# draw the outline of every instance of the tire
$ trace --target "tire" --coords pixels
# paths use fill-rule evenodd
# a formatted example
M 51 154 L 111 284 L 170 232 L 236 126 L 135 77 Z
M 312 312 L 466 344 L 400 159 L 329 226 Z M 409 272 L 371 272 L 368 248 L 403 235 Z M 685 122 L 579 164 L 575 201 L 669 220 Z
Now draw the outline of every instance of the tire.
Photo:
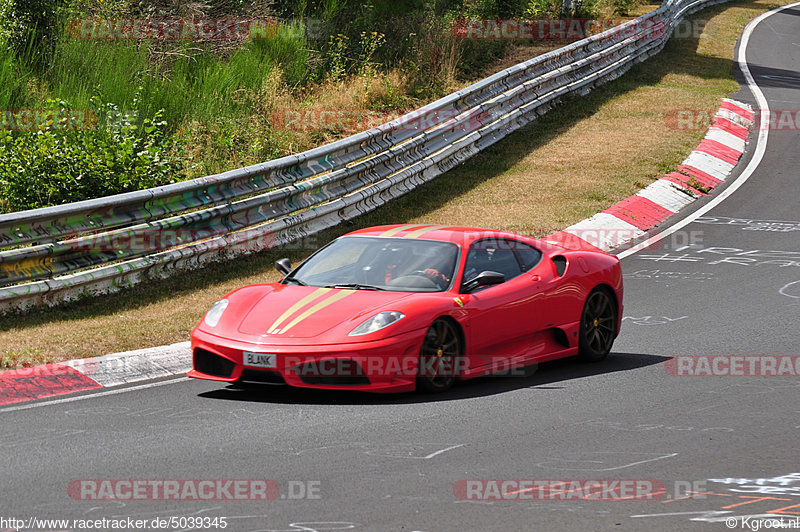
M 587 297 L 582 313 L 580 324 L 578 357 L 584 361 L 595 362 L 605 359 L 611 350 L 616 334 L 617 309 L 613 298 L 607 289 L 597 287 Z
M 419 369 L 417 379 L 417 389 L 429 393 L 438 393 L 449 389 L 455 381 L 458 363 L 462 355 L 462 344 L 461 337 L 456 325 L 446 319 L 437 319 L 429 328 L 425 336 L 419 357 Z

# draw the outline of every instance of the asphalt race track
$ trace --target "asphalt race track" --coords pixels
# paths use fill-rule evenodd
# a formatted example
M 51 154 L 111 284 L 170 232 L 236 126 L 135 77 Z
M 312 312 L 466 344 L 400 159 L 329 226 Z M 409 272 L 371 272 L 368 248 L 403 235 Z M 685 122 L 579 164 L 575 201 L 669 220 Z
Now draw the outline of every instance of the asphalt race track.
M 654 246 L 623 258 L 626 294 L 623 330 L 608 361 L 596 365 L 562 361 L 542 365 L 530 377 L 494 377 L 465 382 L 439 397 L 413 394 L 387 396 L 313 392 L 275 387 L 238 390 L 210 382 L 177 379 L 1 409 L 2 518 L 112 519 L 189 516 L 226 517 L 227 530 L 252 531 L 670 530 L 752 530 L 753 519 L 800 519 L 800 379 L 796 376 L 671 376 L 663 362 L 677 354 L 758 357 L 800 355 L 800 135 L 795 127 L 769 131 L 765 154 L 755 172 L 730 197 Z M 746 50 L 749 69 L 772 110 L 800 110 L 800 6 L 775 13 L 755 27 Z M 84 500 L 67 486 L 83 479 L 272 479 L 282 495 L 273 500 L 154 500 L 118 501 Z M 581 481 L 576 494 L 591 481 L 624 480 L 605 497 L 527 497 L 522 483 L 518 500 L 494 500 L 491 482 L 466 483 L 481 479 Z M 721 191 L 733 184 L 755 155 L 758 142 L 752 137 L 744 157 Z M 630 498 L 623 487 L 656 486 L 659 495 L 651 500 Z M 733 97 L 759 108 L 753 93 L 746 87 Z M 72 523 L 46 529 L 79 530 Z M 708 197 L 692 206 L 695 211 L 711 201 Z

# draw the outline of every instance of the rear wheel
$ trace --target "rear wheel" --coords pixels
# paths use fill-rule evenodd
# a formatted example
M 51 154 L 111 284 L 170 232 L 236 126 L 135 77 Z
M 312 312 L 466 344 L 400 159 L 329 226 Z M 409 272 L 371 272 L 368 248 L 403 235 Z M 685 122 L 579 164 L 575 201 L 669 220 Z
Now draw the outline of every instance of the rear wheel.
M 616 335 L 616 324 L 617 314 L 616 305 L 612 297 L 606 289 L 596 287 L 590 294 L 585 303 L 581 318 L 580 327 L 579 350 L 578 354 L 581 359 L 588 361 L 599 361 L 605 359 L 610 351 Z
M 417 389 L 434 393 L 443 391 L 451 387 L 455 381 L 457 364 L 462 354 L 462 344 L 460 335 L 456 327 L 450 320 L 440 319 L 434 322 L 427 331 L 419 357 L 419 368 L 417 380 Z

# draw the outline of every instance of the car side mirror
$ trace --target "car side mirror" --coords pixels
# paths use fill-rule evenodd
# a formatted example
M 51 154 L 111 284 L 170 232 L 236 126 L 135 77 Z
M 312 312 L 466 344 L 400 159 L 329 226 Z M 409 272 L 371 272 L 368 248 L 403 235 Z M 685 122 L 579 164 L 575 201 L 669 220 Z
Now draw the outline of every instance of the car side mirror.
M 281 274 L 285 275 L 289 274 L 292 270 L 292 266 L 291 261 L 287 258 L 281 258 L 275 262 L 275 267 Z
M 492 271 L 483 271 L 469 281 L 464 284 L 463 288 L 465 292 L 470 292 L 480 287 L 498 284 L 505 282 L 505 276 L 504 274 Z

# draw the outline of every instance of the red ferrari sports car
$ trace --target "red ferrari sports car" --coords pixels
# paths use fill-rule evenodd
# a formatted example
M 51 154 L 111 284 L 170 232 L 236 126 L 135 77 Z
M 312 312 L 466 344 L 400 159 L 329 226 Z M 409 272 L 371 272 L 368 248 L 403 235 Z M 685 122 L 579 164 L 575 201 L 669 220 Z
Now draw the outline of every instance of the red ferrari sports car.
M 618 332 L 622 313 L 622 276 L 618 258 L 600 251 L 565 247 L 552 241 L 532 239 L 506 232 L 464 227 L 421 225 L 398 225 L 367 228 L 350 233 L 327 244 L 294 269 L 286 258 L 275 264 L 284 277 L 280 282 L 241 287 L 216 302 L 192 332 L 193 367 L 190 377 L 228 382 L 269 382 L 309 388 L 353 389 L 377 392 L 398 392 L 419 389 L 431 392 L 446 390 L 457 379 L 465 379 L 572 355 L 590 361 L 605 359 Z

